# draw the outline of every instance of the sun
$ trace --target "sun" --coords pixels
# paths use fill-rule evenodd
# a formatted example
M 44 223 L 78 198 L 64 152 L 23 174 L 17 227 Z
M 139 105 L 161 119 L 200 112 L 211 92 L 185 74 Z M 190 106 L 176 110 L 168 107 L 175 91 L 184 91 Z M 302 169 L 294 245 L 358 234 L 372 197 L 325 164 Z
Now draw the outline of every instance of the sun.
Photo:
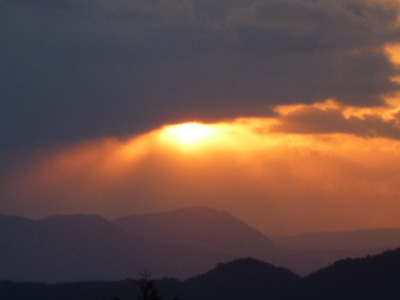
M 172 139 L 178 142 L 184 146 L 192 146 L 199 143 L 208 137 L 211 129 L 206 125 L 200 123 L 194 122 L 185 123 L 171 126 L 169 126 L 164 130 L 169 139 Z

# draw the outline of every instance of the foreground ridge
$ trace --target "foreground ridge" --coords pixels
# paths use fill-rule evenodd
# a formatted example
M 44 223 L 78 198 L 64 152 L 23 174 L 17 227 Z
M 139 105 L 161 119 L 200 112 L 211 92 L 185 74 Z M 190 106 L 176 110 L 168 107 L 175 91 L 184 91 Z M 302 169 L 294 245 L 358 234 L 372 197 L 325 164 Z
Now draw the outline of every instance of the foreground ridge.
M 191 300 L 205 299 L 210 300 L 241 300 L 245 299 L 254 300 L 280 300 L 355 299 L 379 299 L 390 300 L 399 299 L 400 291 L 400 249 L 399 249 L 363 258 L 341 260 L 306 277 L 302 278 L 287 269 L 279 267 L 251 258 L 238 259 L 227 263 L 221 263 L 211 270 L 183 281 L 167 278 L 154 281 L 162 300 L 184 299 Z M 8 281 L 0 281 L 0 291 L 1 299 L 14 300 L 33 300 L 40 299 L 65 300 L 69 299 L 80 300 L 88 299 L 97 300 L 109 299 L 116 296 L 122 300 L 134 299 L 138 292 L 138 287 L 129 280 L 112 282 L 104 281 L 82 282 L 57 284 L 19 283 Z

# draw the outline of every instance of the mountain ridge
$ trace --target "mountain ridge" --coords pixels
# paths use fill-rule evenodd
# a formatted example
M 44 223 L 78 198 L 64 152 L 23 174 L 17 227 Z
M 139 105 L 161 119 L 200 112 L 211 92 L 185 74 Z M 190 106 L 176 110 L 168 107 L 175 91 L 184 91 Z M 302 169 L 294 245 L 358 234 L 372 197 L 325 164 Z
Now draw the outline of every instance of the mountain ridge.
M 229 213 L 205 207 L 187 207 L 172 211 L 132 216 L 111 221 L 96 215 L 58 215 L 38 220 L 33 220 L 16 216 L 0 216 L 0 279 L 5 279 L 49 282 L 102 279 L 106 280 L 124 278 L 141 271 L 152 270 L 155 276 L 172 276 L 180 279 L 184 279 L 206 270 L 217 263 L 230 261 L 237 258 L 252 257 L 279 266 L 283 266 L 302 276 L 306 275 L 342 258 L 361 256 L 374 253 L 371 249 L 324 251 L 326 250 L 288 249 L 277 246 L 272 240 Z M 130 222 L 123 225 L 117 223 L 122 220 Z M 385 249 L 374 249 L 375 253 Z
M 219 250 L 243 253 L 248 251 L 248 243 L 258 243 L 264 246 L 263 250 L 274 251 L 279 251 L 280 247 L 277 246 L 263 234 L 227 212 L 213 209 L 201 206 L 202 207 L 183 207 L 172 211 L 129 216 L 112 221 L 128 232 L 139 235 L 150 236 L 160 241 L 171 241 L 175 243 L 189 244 L 214 248 Z M 231 234 L 242 235 L 242 239 L 239 244 Z
M 181 299 L 200 300 L 297 300 L 318 300 L 322 299 L 337 300 L 377 300 L 397 300 L 400 294 L 400 248 L 372 256 L 362 258 L 341 260 L 312 274 L 303 278 L 284 268 L 275 266 L 252 258 L 244 258 L 218 264 L 213 268 L 203 273 L 182 281 L 169 278 L 154 280 L 155 286 L 163 300 Z M 113 282 L 78 282 L 59 284 L 17 283 L 9 281 L 0 281 L 0 295 L 9 300 L 67 300 L 71 299 L 80 300 L 103 300 L 110 299 L 114 296 L 121 300 L 131 299 L 139 294 L 138 286 L 130 280 Z
M 196 274 L 221 261 L 225 261 L 231 257 L 224 253 L 187 245 L 176 245 L 159 242 L 124 232 L 115 225 L 103 218 L 97 216 L 74 215 L 70 216 L 56 216 L 39 220 L 24 220 L 23 224 L 16 222 L 4 226 L 0 225 L 8 234 L 0 235 L 0 279 L 10 279 L 20 281 L 43 281 L 47 282 L 126 278 L 136 273 L 150 268 L 158 275 L 173 275 L 178 278 L 184 278 Z M 198 260 L 192 260 L 195 256 Z M 179 264 L 174 262 L 179 260 Z

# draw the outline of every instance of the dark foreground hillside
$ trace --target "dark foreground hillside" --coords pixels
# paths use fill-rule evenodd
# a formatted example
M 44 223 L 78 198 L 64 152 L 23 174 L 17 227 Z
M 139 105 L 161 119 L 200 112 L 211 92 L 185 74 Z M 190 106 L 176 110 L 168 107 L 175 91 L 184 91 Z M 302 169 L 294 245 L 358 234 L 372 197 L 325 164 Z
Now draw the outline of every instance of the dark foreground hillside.
M 400 299 L 400 249 L 393 251 L 388 251 L 382 254 L 365 258 L 349 259 L 339 261 L 328 267 L 320 270 L 310 275 L 304 279 L 303 286 L 310 292 L 313 299 Z
M 226 264 L 219 264 L 217 267 L 205 274 L 200 275 L 182 282 L 179 288 L 179 294 L 183 299 L 200 300 L 205 299 L 209 300 L 232 299 L 245 299 L 249 300 L 266 299 L 294 299 L 301 287 L 301 278 L 297 275 L 286 269 L 277 267 L 254 259 L 239 259 Z
M 288 299 L 299 300 L 317 300 L 376 299 L 391 300 L 400 299 L 400 249 L 393 251 L 389 251 L 379 255 L 363 258 L 342 260 L 303 279 L 288 270 L 270 265 L 254 259 L 240 259 L 224 264 L 220 264 L 208 272 L 184 281 L 169 279 L 157 280 L 155 284 L 163 300 L 181 299 L 186 300 L 252 300 L 284 300 Z M 131 280 L 115 282 L 89 282 L 58 284 L 15 283 L 8 281 L 0 281 L 0 299 L 16 300 L 110 300 L 117 296 L 120 300 L 137 299 L 139 291 L 137 287 Z
M 9 281 L 0 281 L 0 299 L 3 300 L 110 300 L 117 298 L 122 300 L 129 299 L 137 299 L 139 291 L 136 285 L 130 280 L 111 282 L 103 281 L 79 282 L 73 283 L 51 284 L 29 283 L 16 283 Z M 174 279 L 157 280 L 157 286 L 160 290 L 167 293 L 176 291 L 177 287 L 180 282 Z

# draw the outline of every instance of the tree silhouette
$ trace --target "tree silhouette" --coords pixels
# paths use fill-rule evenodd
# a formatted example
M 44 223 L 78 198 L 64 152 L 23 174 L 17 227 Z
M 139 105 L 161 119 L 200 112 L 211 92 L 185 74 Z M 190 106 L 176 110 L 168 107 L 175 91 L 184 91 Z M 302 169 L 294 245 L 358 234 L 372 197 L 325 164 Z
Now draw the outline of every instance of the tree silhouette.
M 149 272 L 142 272 L 144 273 L 139 273 L 139 279 L 135 280 L 129 280 L 134 283 L 138 286 L 139 290 L 139 294 L 137 298 L 139 300 L 162 300 L 162 296 L 158 295 L 158 291 L 155 285 L 155 281 L 151 278 L 151 276 Z M 172 299 L 175 300 L 184 300 L 180 297 L 176 296 Z M 120 298 L 113 296 L 110 298 L 113 300 L 120 300 Z
M 139 288 L 139 294 L 137 299 L 140 300 L 162 300 L 162 297 L 158 295 L 158 292 L 155 286 L 154 282 L 155 281 L 151 279 L 150 273 L 146 272 L 142 272 L 144 273 L 139 273 L 139 279 L 135 280 L 131 280 L 131 282 L 135 283 Z M 110 298 L 113 300 L 120 300 L 120 298 L 113 296 Z
M 158 292 L 155 286 L 154 282 L 155 281 L 151 279 L 150 273 L 146 272 L 142 273 L 139 273 L 140 277 L 138 280 L 132 280 L 138 285 L 140 292 L 140 293 L 138 297 L 139 300 L 162 300 L 162 297 L 158 295 Z

